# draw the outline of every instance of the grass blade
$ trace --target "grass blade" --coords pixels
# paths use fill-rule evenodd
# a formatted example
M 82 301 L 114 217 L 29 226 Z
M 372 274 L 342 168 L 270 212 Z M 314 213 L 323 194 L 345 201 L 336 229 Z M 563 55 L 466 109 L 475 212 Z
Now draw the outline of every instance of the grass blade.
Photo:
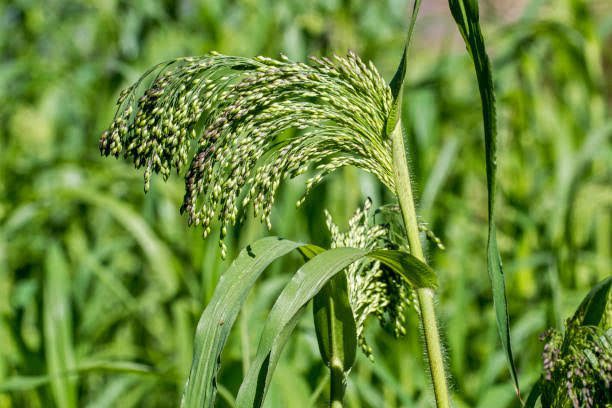
M 20 376 L 18 375 L 10 377 L 0 384 L 0 393 L 22 391 L 34 389 L 51 383 L 53 388 L 53 382 L 59 378 L 66 379 L 94 372 L 99 373 L 104 372 L 108 372 L 125 374 L 144 375 L 159 377 L 159 375 L 152 367 L 142 364 L 129 361 L 117 361 L 93 360 L 79 363 L 74 369 L 58 372 L 53 374 L 37 376 Z
M 403 51 L 401 59 L 397 69 L 389 85 L 390 86 L 393 98 L 393 103 L 386 125 L 386 134 L 389 136 L 394 129 L 400 117 L 400 113 L 402 104 L 402 92 L 406 71 L 406 67 L 407 53 L 413 33 L 416 20 L 420 6 L 420 0 L 415 0 L 413 4 L 413 8 L 406 37 Z
M 542 393 L 542 383 L 543 379 L 541 378 L 534 383 L 525 403 L 524 407 L 527 408 L 535 408 L 538 400 Z
M 216 377 L 218 370 L 220 356 L 233 325 L 250 289 L 267 266 L 276 259 L 303 245 L 276 237 L 268 237 L 257 241 L 243 249 L 230 267 L 221 277 L 210 302 L 202 314 L 196 332 L 194 343 L 194 356 L 189 376 L 183 394 L 181 405 L 185 407 L 213 407 L 216 389 Z
M 323 360 L 330 370 L 330 399 L 342 399 L 345 391 L 346 378 L 356 359 L 357 336 L 355 319 L 349 301 L 346 277 L 343 273 L 331 279 L 313 299 L 313 317 L 319 350 Z M 325 250 L 311 246 L 312 252 L 309 257 L 303 250 L 304 256 L 310 259 Z
M 496 238 L 495 211 L 497 126 L 494 90 L 491 68 L 479 22 L 478 0 L 449 0 L 450 9 L 466 44 L 469 53 L 474 63 L 482 105 L 482 110 L 484 126 L 485 152 L 488 198 L 488 224 L 487 261 L 488 271 L 492 286 L 494 305 L 498 329 L 503 347 L 509 364 L 511 374 L 517 394 L 520 400 L 520 388 L 512 351 L 511 344 L 504 275 Z
M 240 388 L 237 398 L 237 406 L 241 408 L 254 407 L 261 407 L 282 350 L 291 333 L 298 321 L 302 309 L 327 283 L 334 276 L 352 263 L 358 260 L 367 254 L 367 250 L 351 248 L 335 248 L 316 256 L 300 268 L 292 279 L 286 286 L 275 303 L 264 326 L 255 358 Z
M 50 378 L 52 394 L 56 405 L 60 408 L 71 408 L 76 407 L 76 379 L 66 376 L 67 372 L 74 370 L 76 366 L 73 346 L 72 331 L 72 322 L 70 285 L 71 281 L 65 257 L 59 245 L 55 244 L 48 251 L 46 261 L 45 282 L 43 294 L 43 308 L 45 355 L 47 363 L 48 374 Z
M 400 277 L 415 288 L 428 288 L 437 289 L 437 277 L 434 270 L 426 264 L 407 252 L 396 250 L 373 250 L 368 256 L 380 261 L 400 275 Z
M 432 270 L 412 256 L 405 252 L 376 250 L 371 252 L 363 249 L 349 248 L 336 248 L 324 252 L 316 256 L 300 268 L 281 293 L 274 305 L 264 326 L 255 358 L 240 388 L 237 398 L 237 407 L 261 407 L 262 405 L 275 368 L 283 348 L 300 317 L 300 312 L 310 299 L 316 296 L 331 279 L 352 263 L 366 256 L 377 259 L 398 273 L 406 280 L 421 285 L 435 284 L 435 277 Z

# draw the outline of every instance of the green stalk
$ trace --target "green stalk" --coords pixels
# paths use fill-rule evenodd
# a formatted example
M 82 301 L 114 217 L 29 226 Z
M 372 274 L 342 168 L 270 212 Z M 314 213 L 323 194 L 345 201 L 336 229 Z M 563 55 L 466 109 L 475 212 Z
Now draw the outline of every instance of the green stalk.
M 401 124 L 399 118 L 391 135 L 393 156 L 393 162 L 396 191 L 406 231 L 411 254 L 426 264 L 419 237 L 419 233 L 408 165 L 406 157 Z M 434 304 L 434 293 L 432 289 L 426 288 L 419 288 L 417 292 L 428 360 L 434 391 L 437 408 L 449 408 L 450 404 L 442 351 L 435 313 Z
M 333 360 L 330 369 L 330 408 L 343 408 L 343 400 L 345 391 L 344 376 L 344 371 L 343 366 L 341 362 L 337 362 L 335 365 Z

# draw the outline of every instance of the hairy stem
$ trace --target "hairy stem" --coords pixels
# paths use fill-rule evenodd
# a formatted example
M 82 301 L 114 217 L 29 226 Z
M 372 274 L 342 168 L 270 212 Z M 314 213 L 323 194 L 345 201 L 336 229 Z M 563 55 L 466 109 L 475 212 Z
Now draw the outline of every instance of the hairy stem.
M 393 162 L 396 191 L 406 231 L 411 254 L 422 261 L 426 262 L 421 245 L 415 208 L 408 165 L 406 157 L 401 124 L 399 119 L 391 135 L 393 155 Z M 434 308 L 434 294 L 432 290 L 427 288 L 421 288 L 417 291 L 426 349 L 436 402 L 438 408 L 450 408 L 450 403 L 440 340 Z

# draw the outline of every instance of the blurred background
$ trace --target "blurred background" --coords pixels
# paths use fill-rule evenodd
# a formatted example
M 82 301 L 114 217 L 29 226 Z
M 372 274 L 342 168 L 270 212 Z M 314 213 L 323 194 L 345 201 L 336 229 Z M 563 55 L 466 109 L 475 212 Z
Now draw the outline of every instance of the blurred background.
M 310 55 L 345 54 L 350 48 L 374 63 L 389 80 L 399 60 L 410 3 L 406 0 L 129 0 L 0 1 L 0 407 L 176 407 L 190 365 L 195 325 L 228 261 L 222 261 L 215 236 L 205 240 L 179 214 L 184 182 L 177 176 L 165 183 L 154 177 L 150 194 L 143 195 L 142 174 L 125 161 L 100 158 L 97 145 L 100 134 L 111 122 L 118 93 L 155 62 L 215 50 L 226 54 L 278 56 L 281 52 L 298 61 Z M 498 237 L 506 274 L 513 344 L 522 387 L 526 392 L 541 370 L 539 334 L 548 327 L 560 327 L 592 285 L 610 273 L 612 195 L 610 166 L 612 37 L 612 6 L 607 0 L 481 1 L 482 17 L 496 82 L 499 129 Z M 486 193 L 480 103 L 471 64 L 444 0 L 424 0 L 410 57 L 403 115 L 408 132 L 412 171 L 417 188 L 420 218 L 445 242 L 446 251 L 429 248 L 429 259 L 441 278 L 438 306 L 456 407 L 517 407 L 495 324 L 485 258 L 486 228 Z M 283 186 L 273 213 L 271 233 L 257 223 L 246 222 L 231 233 L 229 259 L 245 244 L 268 233 L 324 245 L 330 242 L 322 211 L 327 207 L 341 227 L 368 196 L 377 204 L 390 202 L 390 196 L 371 176 L 350 167 L 332 175 L 296 210 L 295 203 L 305 188 L 301 179 Z M 432 407 L 416 316 L 410 312 L 408 336 L 397 341 L 371 321 L 366 334 L 374 352 L 374 364 L 361 355 L 349 378 L 347 407 Z M 248 299 L 222 359 L 219 406 L 230 406 L 271 303 L 300 261 L 297 255 L 275 263 Z M 321 365 L 308 310 L 284 353 L 266 407 L 324 407 L 326 368 Z M 68 369 L 70 381 L 56 384 Z

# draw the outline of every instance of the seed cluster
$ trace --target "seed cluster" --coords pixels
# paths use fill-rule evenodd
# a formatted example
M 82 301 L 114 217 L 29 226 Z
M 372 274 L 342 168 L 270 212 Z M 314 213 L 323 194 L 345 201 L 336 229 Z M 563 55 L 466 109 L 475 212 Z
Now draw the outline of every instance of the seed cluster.
M 397 337 L 406 335 L 405 320 L 405 312 L 411 307 L 416 309 L 417 304 L 415 293 L 412 288 L 378 261 L 365 259 L 351 264 L 345 271 L 347 277 L 349 300 L 356 323 L 358 342 L 362 350 L 368 357 L 372 358 L 372 350 L 365 338 L 364 331 L 366 319 L 370 315 L 375 315 L 384 329 Z M 374 224 L 371 209 L 371 201 L 367 200 L 362 209 L 358 209 L 349 222 L 349 228 L 347 232 L 340 232 L 338 226 L 333 223 L 330 214 L 326 212 L 326 222 L 332 238 L 332 247 L 347 247 L 371 249 L 391 247 L 388 239 L 389 231 L 385 226 Z
M 567 327 L 565 338 L 556 330 L 548 330 L 540 337 L 545 343 L 542 355 L 544 372 L 542 400 L 543 406 L 566 407 L 581 408 L 602 407 L 612 405 L 612 328 L 605 331 L 597 327 L 580 325 L 570 320 Z
M 277 189 L 283 179 L 295 177 L 314 167 L 317 172 L 307 181 L 306 194 L 329 173 L 342 166 L 353 165 L 375 174 L 384 184 L 393 189 L 390 142 L 385 136 L 384 129 L 392 101 L 390 89 L 371 63 L 365 65 L 354 52 L 345 57 L 312 58 L 309 64 L 289 61 L 285 56 L 280 61 L 264 57 L 246 58 L 227 56 L 214 53 L 201 57 L 183 58 L 158 65 L 120 95 L 115 120 L 99 141 L 102 154 L 129 157 L 138 168 L 145 167 L 145 191 L 148 187 L 152 171 L 167 178 L 173 168 L 180 172 L 191 156 L 191 163 L 185 175 L 186 191 L 181 211 L 187 213 L 190 223 L 202 226 L 205 236 L 209 234 L 212 222 L 217 218 L 221 224 L 221 247 L 228 226 L 236 222 L 240 207 L 252 205 L 256 216 L 270 227 L 270 214 Z M 136 102 L 141 88 L 146 89 Z

